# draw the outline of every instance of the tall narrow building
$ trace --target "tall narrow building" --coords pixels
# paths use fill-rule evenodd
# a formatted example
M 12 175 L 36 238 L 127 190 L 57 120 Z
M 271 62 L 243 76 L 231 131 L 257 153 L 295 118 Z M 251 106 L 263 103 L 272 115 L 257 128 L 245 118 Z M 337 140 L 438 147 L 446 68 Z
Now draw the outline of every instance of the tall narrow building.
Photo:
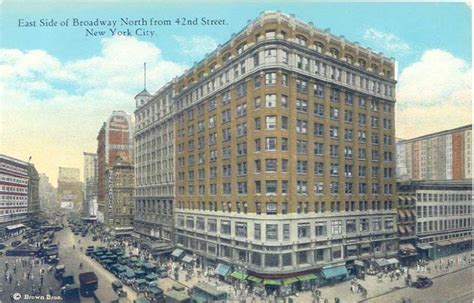
M 86 216 L 96 216 L 97 212 L 97 201 L 98 177 L 98 167 L 97 154 L 90 153 L 84 152 L 84 171 L 83 169 L 84 177 L 84 190 L 83 213 Z
M 97 201 L 98 205 L 97 216 L 98 221 L 104 222 L 104 216 L 106 197 L 106 172 L 113 164 L 115 157 L 120 156 L 124 161 L 133 162 L 133 126 L 129 115 L 123 111 L 114 111 L 103 125 L 99 132 L 97 139 L 98 143 L 97 154 L 97 181 L 98 185 L 97 192 Z
M 396 64 L 393 58 L 387 58 L 380 54 L 282 13 L 266 12 L 200 62 L 152 96 L 137 104 L 136 121 L 140 129 L 135 137 L 137 146 L 137 187 L 147 194 L 147 199 L 136 198 L 148 222 L 165 222 L 151 211 L 164 209 L 157 201 L 162 192 L 146 191 L 148 182 L 164 182 L 152 179 L 165 172 L 175 185 L 174 207 L 175 217 L 174 235 L 177 246 L 194 255 L 201 265 L 216 266 L 221 263 L 238 267 L 257 278 L 287 278 L 321 272 L 323 277 L 346 273 L 345 265 L 354 260 L 393 256 L 397 251 L 396 215 L 394 117 Z M 174 168 L 161 158 L 174 155 Z M 174 132 L 164 130 L 171 119 L 174 123 Z
M 58 183 L 57 196 L 58 204 L 60 208 L 71 210 L 82 210 L 83 194 L 82 182 L 80 182 L 80 170 L 76 168 L 59 167 Z
M 135 97 L 136 106 L 135 117 L 136 123 L 135 142 L 136 194 L 134 230 L 141 243 L 149 249 L 154 255 L 161 255 L 171 251 L 172 247 L 174 222 L 173 217 L 175 188 L 174 177 L 175 162 L 173 107 L 174 93 L 174 85 L 171 83 L 166 85 L 152 96 L 145 89 Z

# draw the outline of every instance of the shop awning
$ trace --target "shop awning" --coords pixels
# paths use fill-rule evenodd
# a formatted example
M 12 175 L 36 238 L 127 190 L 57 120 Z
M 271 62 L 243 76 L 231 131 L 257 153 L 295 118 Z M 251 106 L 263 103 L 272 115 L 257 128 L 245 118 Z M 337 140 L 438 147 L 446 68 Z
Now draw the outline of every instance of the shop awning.
M 408 209 L 405 210 L 406 215 L 408 218 L 412 218 L 412 215 L 410 210 Z
M 412 229 L 410 225 L 406 225 L 405 227 L 407 231 L 407 233 L 412 233 Z
M 335 278 L 336 277 L 343 276 L 348 274 L 348 272 L 345 266 L 343 265 L 334 267 L 327 268 L 323 268 L 322 271 L 323 276 L 327 279 Z
M 307 275 L 298 276 L 297 279 L 302 282 L 306 281 L 315 280 L 317 279 L 317 276 L 314 274 L 305 274 Z
M 411 202 L 416 202 L 416 196 L 411 196 L 409 198 L 413 201 Z
M 455 244 L 464 242 L 464 238 L 455 238 L 457 239 L 452 239 L 450 240 L 452 244 Z
M 349 245 L 348 247 L 347 245 L 347 250 L 357 250 L 357 245 Z
M 420 249 L 424 250 L 428 249 L 432 249 L 433 247 L 432 245 L 423 243 L 419 243 L 421 244 L 417 244 L 417 247 Z
M 171 255 L 174 257 L 179 258 L 181 257 L 184 252 L 182 249 L 175 249 L 172 253 Z
M 268 285 L 281 286 L 282 284 L 282 283 L 280 279 L 264 279 L 263 283 L 264 285 Z
M 415 247 L 411 244 L 410 243 L 406 243 L 404 244 L 400 244 L 399 246 L 399 250 L 403 251 L 414 252 L 416 251 Z
M 406 197 L 402 196 L 398 196 L 399 201 L 402 202 L 406 201 Z
M 215 273 L 224 277 L 228 276 L 231 270 L 230 266 L 220 263 L 216 266 Z
M 390 265 L 394 265 L 399 263 L 399 261 L 395 258 L 391 258 L 387 259 L 387 261 Z
M 244 281 L 249 276 L 243 273 L 238 271 L 234 271 L 231 275 L 231 277 L 232 277 L 239 280 Z
M 411 210 L 413 217 L 416 217 L 416 213 L 415 209 L 411 209 Z
M 14 225 L 10 225 L 5 228 L 8 230 L 13 230 L 26 227 L 24 224 L 16 224 Z
M 403 234 L 404 233 L 406 233 L 406 231 L 404 227 L 405 226 L 399 225 L 398 224 L 398 228 L 399 232 Z
M 283 279 L 282 282 L 282 284 L 286 286 L 291 285 L 299 281 L 298 278 L 294 277 L 290 277 L 292 278 Z
M 383 267 L 390 265 L 390 263 L 388 263 L 388 261 L 384 258 L 378 258 L 380 259 L 375 259 L 375 263 L 378 265 L 376 266 Z
M 354 263 L 355 266 L 364 267 L 365 265 L 363 261 L 359 260 L 355 260 Z
M 406 216 L 403 210 L 402 209 L 398 209 L 398 213 L 399 215 L 402 219 L 406 218 Z
M 262 279 L 251 275 L 249 275 L 248 277 L 247 275 L 247 280 L 250 281 L 257 283 L 263 282 L 262 281 Z
M 441 246 L 447 246 L 452 244 L 450 240 L 444 240 L 436 242 L 436 245 Z
M 473 240 L 472 237 L 464 237 L 463 240 L 466 241 L 472 241 Z
M 188 264 L 193 262 L 193 257 L 189 255 L 185 255 L 182 259 L 183 262 L 188 263 Z

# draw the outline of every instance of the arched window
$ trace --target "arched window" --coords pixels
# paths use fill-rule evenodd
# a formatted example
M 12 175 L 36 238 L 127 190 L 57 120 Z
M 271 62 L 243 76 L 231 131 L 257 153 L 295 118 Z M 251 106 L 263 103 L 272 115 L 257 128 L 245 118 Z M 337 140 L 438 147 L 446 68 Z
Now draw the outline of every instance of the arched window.
M 372 64 L 371 67 L 372 71 L 376 73 L 378 73 L 378 65 L 376 64 Z
M 366 61 L 363 59 L 359 59 L 358 62 L 360 66 L 360 67 L 365 68 L 366 66 Z
M 210 72 L 213 72 L 214 71 L 216 67 L 216 63 L 212 63 L 209 68 Z
M 241 54 L 246 48 L 247 44 L 246 46 L 246 42 L 244 42 L 240 44 L 237 48 L 237 54 Z
M 349 62 L 347 63 L 352 64 L 353 62 L 353 57 L 351 55 L 347 54 L 345 56 L 346 62 Z
M 222 61 L 223 59 L 223 63 L 224 62 L 228 61 L 231 55 L 230 53 L 226 53 L 223 57 Z
M 297 35 L 296 38 L 296 42 L 301 45 L 304 46 L 306 46 L 306 42 L 307 40 L 304 36 L 300 35 Z
M 318 53 L 322 53 L 324 48 L 323 44 L 319 42 L 315 42 L 314 44 L 315 48 Z
M 339 58 L 339 50 L 338 50 L 335 48 L 330 48 L 330 51 L 331 57 L 335 58 Z

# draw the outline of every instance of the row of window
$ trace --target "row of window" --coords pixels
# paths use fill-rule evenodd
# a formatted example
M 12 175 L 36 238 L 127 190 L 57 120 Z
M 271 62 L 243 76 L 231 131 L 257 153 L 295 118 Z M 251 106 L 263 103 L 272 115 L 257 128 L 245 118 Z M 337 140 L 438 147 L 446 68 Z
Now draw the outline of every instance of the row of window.
M 289 159 L 280 159 L 271 158 L 262 160 L 260 159 L 254 160 L 254 173 L 266 172 L 271 173 L 279 172 L 286 173 L 289 169 Z M 297 160 L 296 165 L 296 171 L 298 175 L 304 175 L 308 173 L 308 171 L 314 171 L 314 175 L 319 176 L 323 176 L 325 171 L 324 162 L 314 162 L 313 169 L 308 168 L 308 160 Z M 334 176 L 344 175 L 346 177 L 353 177 L 354 166 L 351 164 L 344 164 L 344 173 L 340 172 L 339 163 L 330 163 L 327 166 L 327 174 Z M 237 168 L 237 176 L 246 176 L 248 172 L 247 162 L 238 162 L 234 168 Z M 232 164 L 226 164 L 222 166 L 222 177 L 230 177 L 232 174 Z M 371 166 L 370 169 L 372 178 L 377 178 L 382 176 L 380 167 Z M 367 176 L 367 166 L 359 164 L 357 172 L 358 176 L 363 178 Z M 383 178 L 392 178 L 393 169 L 389 167 L 383 167 Z M 206 175 L 205 168 L 198 168 L 198 179 L 202 180 L 206 179 Z M 217 178 L 217 171 L 213 166 L 209 170 L 209 178 Z M 195 179 L 195 173 L 194 169 L 188 170 L 188 180 L 190 181 Z M 181 171 L 177 175 L 178 181 L 184 181 L 185 177 L 185 172 Z M 264 163 L 264 169 L 262 169 L 262 163 Z
M 448 202 L 454 201 L 452 202 L 459 201 L 473 201 L 472 194 L 468 193 L 417 193 L 417 202 Z
M 295 232 L 298 239 L 306 239 L 316 237 L 339 236 L 345 234 L 350 234 L 359 232 L 382 231 L 392 231 L 394 228 L 394 217 L 375 217 L 373 218 L 347 219 L 343 220 L 339 219 L 327 221 L 303 222 L 297 224 Z M 177 216 L 177 226 L 189 230 L 195 229 L 199 231 L 205 231 L 213 233 L 219 232 L 222 235 L 226 235 L 247 238 L 249 234 L 248 226 L 252 226 L 246 222 L 234 222 L 234 224 L 229 220 L 220 220 L 219 222 L 215 219 L 207 218 L 207 227 L 205 217 L 191 217 Z M 290 223 L 276 224 L 268 224 L 254 223 L 253 226 L 253 240 L 276 241 L 282 240 L 286 241 L 290 240 L 292 231 Z M 262 225 L 265 225 L 265 238 L 262 234 Z
M 343 211 L 347 212 L 380 211 L 388 211 L 393 209 L 393 202 L 389 200 L 381 201 L 377 200 L 377 201 L 350 201 L 340 202 L 342 201 L 333 201 L 329 202 L 323 201 L 317 201 L 312 203 L 308 202 L 297 202 L 297 213 L 302 213 L 307 214 L 311 212 L 317 213 L 334 212 L 339 212 Z M 255 202 L 255 213 L 259 215 L 263 213 L 267 215 L 275 215 L 278 213 L 287 214 L 289 210 L 289 202 L 283 202 L 279 204 L 275 202 L 266 202 L 264 206 L 262 202 Z M 218 211 L 218 205 L 217 201 L 198 201 L 197 204 L 189 201 L 183 201 L 179 200 L 177 203 L 177 208 L 182 209 L 196 209 L 202 211 Z M 233 208 L 238 213 L 242 213 L 247 214 L 249 209 L 247 202 L 236 201 L 234 204 L 230 201 L 226 202 L 221 201 L 219 210 L 223 212 L 232 212 Z M 280 206 L 278 210 L 278 205 Z
M 250 263 L 255 266 L 269 268 L 278 268 L 290 266 L 301 265 L 323 262 L 328 262 L 340 260 L 347 257 L 367 256 L 373 253 L 394 252 L 396 248 L 396 243 L 392 241 L 382 242 L 381 240 L 370 243 L 347 245 L 342 246 L 341 240 L 331 242 L 331 247 L 323 247 L 313 250 L 308 247 L 295 253 L 295 261 L 292 252 L 274 253 L 262 253 L 255 250 L 263 250 L 264 247 L 260 245 L 253 245 L 251 252 L 245 249 L 237 246 L 228 246 L 230 243 L 225 244 L 226 238 L 220 238 L 224 243 L 219 245 L 219 250 L 215 243 L 209 242 L 178 234 L 177 238 L 177 242 L 184 246 L 195 250 L 199 250 L 214 255 L 243 262 Z M 292 246 L 279 246 L 278 249 L 291 250 Z M 325 246 L 328 242 L 320 242 Z M 272 248 L 267 246 L 267 250 Z
M 436 231 L 442 231 L 451 229 L 466 228 L 472 228 L 471 218 L 464 218 L 460 219 L 439 220 L 422 222 L 417 222 L 417 232 L 420 233 Z
M 471 215 L 471 205 L 439 205 L 441 206 L 435 205 L 437 206 L 417 206 L 417 217 L 420 218 L 432 217 L 443 216 L 450 216 L 467 215 Z

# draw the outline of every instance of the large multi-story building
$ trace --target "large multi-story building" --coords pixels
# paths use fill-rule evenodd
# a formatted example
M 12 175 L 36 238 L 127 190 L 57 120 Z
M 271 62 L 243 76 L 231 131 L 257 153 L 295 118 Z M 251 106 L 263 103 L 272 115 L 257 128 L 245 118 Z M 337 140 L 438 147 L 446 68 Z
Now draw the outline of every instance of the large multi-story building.
M 59 171 L 57 193 L 58 207 L 71 210 L 78 210 L 82 209 L 83 196 L 82 183 L 79 178 L 80 174 L 80 170 L 76 168 L 59 167 Z
M 137 192 L 161 172 L 169 173 L 170 180 L 175 179 L 175 238 L 177 245 L 194 254 L 201 264 L 208 265 L 219 263 L 236 264 L 258 277 L 286 277 L 318 271 L 324 266 L 340 265 L 353 259 L 395 255 L 397 251 L 395 173 L 394 114 L 396 65 L 394 60 L 312 26 L 282 13 L 268 12 L 263 14 L 213 53 L 151 97 L 143 98 L 136 109 L 137 133 Z M 160 209 L 152 189 L 145 200 L 137 199 L 137 210 Z M 175 168 L 158 166 L 157 161 L 162 161 L 163 153 L 174 154 Z M 175 130 L 164 131 L 163 125 L 172 116 Z M 147 220 L 159 220 L 156 216 Z
M 113 235 L 120 235 L 131 234 L 133 229 L 134 210 L 135 206 L 134 195 L 135 184 L 134 175 L 134 167 L 128 162 L 117 156 L 114 160 L 113 165 L 106 170 L 106 191 L 107 195 L 103 221 Z
M 104 221 L 105 202 L 107 197 L 106 190 L 106 183 L 105 174 L 108 168 L 112 166 L 114 159 L 118 156 L 129 162 L 133 162 L 133 126 L 129 115 L 123 111 L 114 111 L 101 128 L 97 138 L 98 143 L 97 156 L 97 182 L 98 186 L 97 191 L 97 204 L 98 202 L 97 218 L 100 222 Z
M 175 186 L 174 179 L 174 169 L 175 163 L 173 105 L 175 92 L 174 85 L 170 83 L 161 89 L 152 97 L 145 89 L 135 97 L 136 104 L 135 119 L 140 122 L 136 124 L 135 145 L 136 191 L 136 200 L 134 228 L 137 237 L 141 239 L 142 243 L 157 255 L 168 252 L 172 249 L 174 222 L 173 218 Z
M 84 158 L 84 192 L 83 211 L 86 216 L 90 216 L 91 215 L 95 216 L 97 212 L 97 192 L 98 184 L 97 186 L 98 178 L 97 179 L 98 173 L 97 154 L 83 152 Z
M 39 176 L 33 164 L 26 162 L 4 155 L 0 154 L 0 237 L 2 237 L 10 232 L 15 232 L 24 226 L 22 223 L 36 218 L 39 213 Z
M 417 245 L 419 249 L 421 256 L 425 258 L 436 258 L 463 251 L 470 250 L 472 246 L 472 203 L 473 199 L 472 190 L 472 180 L 443 180 L 441 181 L 413 181 L 403 182 L 399 184 L 399 192 L 401 196 L 409 197 L 411 202 L 415 202 L 416 212 L 411 215 L 415 218 L 416 226 Z M 400 242 L 402 243 L 403 239 L 401 234 Z
M 40 174 L 39 175 L 39 186 L 40 204 L 40 208 L 41 210 L 45 210 L 55 208 L 56 204 L 56 190 L 51 184 L 47 175 L 43 173 L 42 173 Z
M 459 180 L 472 178 L 472 150 L 471 146 L 472 138 L 472 125 L 465 126 L 430 134 L 407 140 L 401 140 L 397 142 L 397 177 L 400 181 L 415 180 Z

